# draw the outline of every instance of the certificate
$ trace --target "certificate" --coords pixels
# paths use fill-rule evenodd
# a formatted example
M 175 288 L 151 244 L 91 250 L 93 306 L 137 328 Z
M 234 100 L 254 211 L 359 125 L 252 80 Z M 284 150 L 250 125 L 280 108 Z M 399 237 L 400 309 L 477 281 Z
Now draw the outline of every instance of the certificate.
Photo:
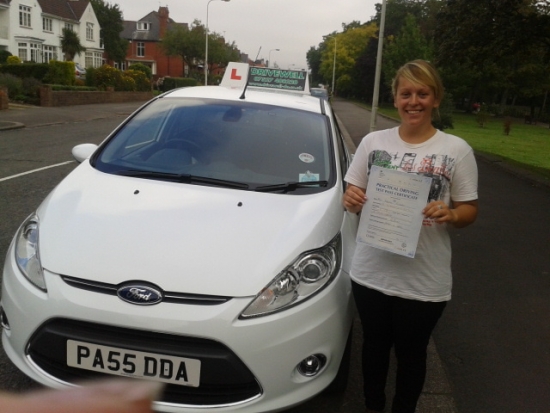
M 423 219 L 422 210 L 427 204 L 432 178 L 411 173 L 407 173 L 376 166 L 372 166 L 366 191 L 367 201 L 363 208 L 358 229 L 357 241 L 367 244 L 373 247 L 408 257 L 413 258 L 415 254 Z

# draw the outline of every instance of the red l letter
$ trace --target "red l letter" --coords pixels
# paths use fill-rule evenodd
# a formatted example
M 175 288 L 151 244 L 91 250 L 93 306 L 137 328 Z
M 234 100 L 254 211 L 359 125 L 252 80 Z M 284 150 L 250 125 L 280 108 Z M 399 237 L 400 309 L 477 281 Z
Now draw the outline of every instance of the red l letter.
M 230 78 L 234 80 L 241 80 L 242 78 L 242 76 L 238 76 L 237 73 L 237 69 L 233 68 L 231 73 L 231 77 Z

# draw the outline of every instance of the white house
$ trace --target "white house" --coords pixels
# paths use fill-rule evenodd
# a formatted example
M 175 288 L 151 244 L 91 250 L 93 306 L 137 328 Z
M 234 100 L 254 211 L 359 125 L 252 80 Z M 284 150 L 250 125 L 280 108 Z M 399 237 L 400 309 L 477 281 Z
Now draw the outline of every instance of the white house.
M 71 29 L 77 33 L 81 44 L 87 49 L 84 53 L 75 56 L 74 61 L 85 67 L 100 67 L 103 63 L 103 49 L 100 43 L 100 27 L 96 16 L 89 0 L 0 0 L 0 50 L 6 50 L 17 56 L 23 61 L 33 61 L 39 63 L 48 62 L 52 60 L 65 60 L 61 48 L 62 29 L 66 27 Z

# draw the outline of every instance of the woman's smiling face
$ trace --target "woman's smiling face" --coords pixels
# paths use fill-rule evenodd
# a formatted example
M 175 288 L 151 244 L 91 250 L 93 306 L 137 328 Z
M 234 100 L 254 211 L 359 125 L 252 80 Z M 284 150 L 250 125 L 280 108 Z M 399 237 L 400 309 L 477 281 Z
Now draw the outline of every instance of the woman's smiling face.
M 398 85 L 394 99 L 394 105 L 398 110 L 399 115 L 403 124 L 409 126 L 425 126 L 431 124 L 433 109 L 439 107 L 439 101 L 437 101 L 433 90 L 428 86 L 412 82 L 404 77 L 400 77 L 398 81 Z

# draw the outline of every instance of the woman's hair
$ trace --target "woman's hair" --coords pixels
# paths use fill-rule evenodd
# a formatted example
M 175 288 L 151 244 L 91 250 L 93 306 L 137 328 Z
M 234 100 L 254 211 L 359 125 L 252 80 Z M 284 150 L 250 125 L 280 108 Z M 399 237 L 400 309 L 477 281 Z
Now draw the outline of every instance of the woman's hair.
M 431 88 L 437 101 L 441 102 L 443 98 L 444 90 L 441 79 L 437 71 L 432 64 L 424 60 L 417 59 L 419 60 L 414 60 L 407 63 L 397 70 L 395 77 L 392 82 L 392 93 L 395 98 L 400 77 L 403 77 L 413 83 L 427 86 Z

